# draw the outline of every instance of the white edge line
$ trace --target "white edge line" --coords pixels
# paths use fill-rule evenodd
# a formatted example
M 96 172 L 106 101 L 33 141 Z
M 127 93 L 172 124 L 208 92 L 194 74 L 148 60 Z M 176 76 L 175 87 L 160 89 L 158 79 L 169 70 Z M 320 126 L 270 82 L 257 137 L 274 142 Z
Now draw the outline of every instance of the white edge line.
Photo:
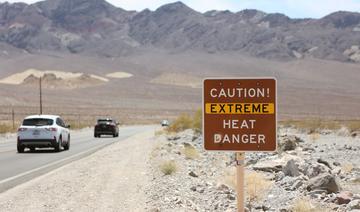
M 53 162 L 49 164 L 36 168 L 22 173 L 5 179 L 1 181 L 0 180 L 0 185 L 16 179 L 27 175 L 40 170 L 45 169 L 49 167 L 54 166 L 63 162 L 67 160 L 69 160 L 78 156 L 92 151 L 98 148 L 104 147 L 108 146 L 106 145 L 104 146 L 97 146 L 87 150 L 87 151 L 80 152 L 76 154 L 69 157 L 64 158 L 58 161 Z M 112 144 L 113 143 L 109 143 L 108 145 Z M 58 168 L 60 168 L 59 166 Z

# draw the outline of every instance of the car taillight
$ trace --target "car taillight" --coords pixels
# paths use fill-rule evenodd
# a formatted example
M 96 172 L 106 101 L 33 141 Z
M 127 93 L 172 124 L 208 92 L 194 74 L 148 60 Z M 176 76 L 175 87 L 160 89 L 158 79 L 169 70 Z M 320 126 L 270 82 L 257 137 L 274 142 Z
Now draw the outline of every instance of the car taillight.
M 18 132 L 26 131 L 27 129 L 28 128 L 24 128 L 20 127 L 19 129 L 18 127 Z
M 46 130 L 54 132 L 58 131 L 57 130 L 57 128 L 46 128 Z

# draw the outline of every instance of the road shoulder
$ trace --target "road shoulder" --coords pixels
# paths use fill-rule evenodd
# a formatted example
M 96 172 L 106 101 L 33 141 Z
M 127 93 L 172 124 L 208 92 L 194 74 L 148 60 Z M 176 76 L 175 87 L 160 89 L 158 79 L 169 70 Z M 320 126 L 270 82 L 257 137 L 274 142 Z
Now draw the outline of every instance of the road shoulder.
M 154 131 L 150 130 L 111 145 L 97 152 L 90 156 L 60 168 L 5 192 L 0 194 L 0 207 L 6 211 L 110 211 L 143 211 L 145 208 L 146 197 L 143 191 L 148 184 L 149 179 L 146 174 L 147 163 L 149 154 L 152 148 L 153 142 Z

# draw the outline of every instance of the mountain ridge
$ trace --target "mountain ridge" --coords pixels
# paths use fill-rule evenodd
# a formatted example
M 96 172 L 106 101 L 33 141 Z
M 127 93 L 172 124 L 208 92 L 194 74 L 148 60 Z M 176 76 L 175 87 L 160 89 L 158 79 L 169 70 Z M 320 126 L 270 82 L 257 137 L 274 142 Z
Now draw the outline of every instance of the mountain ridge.
M 18 3 L 0 3 L 0 43 L 3 51 L 0 56 L 5 56 L 14 52 L 14 48 L 7 48 L 8 44 L 18 50 L 19 54 L 24 51 L 34 54 L 44 51 L 57 51 L 74 54 L 94 55 L 104 57 L 119 57 L 140 52 L 144 49 L 161 49 L 172 53 L 188 51 L 196 51 L 220 54 L 224 52 L 234 52 L 255 57 L 279 60 L 291 60 L 305 58 L 314 58 L 350 62 L 360 62 L 360 13 L 354 12 L 339 11 L 328 15 L 320 19 L 293 19 L 283 14 L 277 13 L 266 13 L 258 10 L 248 9 L 236 12 L 212 10 L 202 13 L 194 10 L 180 1 L 164 5 L 153 11 L 147 9 L 142 11 L 128 11 L 113 5 L 103 0 L 48 0 L 32 4 Z

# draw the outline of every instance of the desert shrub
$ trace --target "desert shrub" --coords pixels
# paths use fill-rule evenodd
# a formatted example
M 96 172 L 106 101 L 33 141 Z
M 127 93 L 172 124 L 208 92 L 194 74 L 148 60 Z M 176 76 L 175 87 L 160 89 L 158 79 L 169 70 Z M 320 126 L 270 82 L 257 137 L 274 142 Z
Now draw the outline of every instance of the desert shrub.
M 314 133 L 310 135 L 310 141 L 315 142 L 320 138 L 320 134 L 318 133 Z
M 314 210 L 314 206 L 311 204 L 309 200 L 302 199 L 297 201 L 296 201 L 295 205 L 293 207 L 293 211 L 296 212 L 310 212 L 314 211 L 315 212 Z
M 156 130 L 154 134 L 155 136 L 159 136 L 164 134 L 166 132 L 163 130 Z
M 200 109 L 195 112 L 194 116 L 190 116 L 189 114 L 182 114 L 167 128 L 167 132 L 174 133 L 183 131 L 187 129 L 193 129 L 195 132 L 200 133 L 202 130 L 202 110 Z
M 295 201 L 295 203 L 292 208 L 292 211 L 297 212 L 316 212 L 320 211 L 325 212 L 331 211 L 331 209 L 312 204 L 310 200 L 308 199 L 299 199 Z
M 192 127 L 194 131 L 198 133 L 202 132 L 202 110 L 200 109 L 198 110 L 197 110 L 195 114 L 194 114 Z
M 91 122 L 82 122 L 74 121 L 70 121 L 66 124 L 69 124 L 71 127 L 71 129 L 81 129 L 89 127 L 92 127 L 93 125 L 93 123 Z
M 198 153 L 197 149 L 190 145 L 186 145 L 184 148 L 183 153 L 184 154 L 186 159 L 195 159 L 199 157 L 199 153 Z
M 168 132 L 180 132 L 185 130 L 188 129 L 192 128 L 192 118 L 187 114 L 183 114 L 179 116 L 167 129 Z
M 250 209 L 254 202 L 258 202 L 262 200 L 271 186 L 271 181 L 267 180 L 263 174 L 256 172 L 252 171 L 250 172 L 246 172 L 245 175 L 245 186 L 247 195 L 247 199 L 250 207 Z
M 246 198 L 248 202 L 248 206 L 250 206 L 250 210 L 254 202 L 258 202 L 262 200 L 270 188 L 272 184 L 272 182 L 271 181 L 266 179 L 266 177 L 262 174 L 254 171 L 250 171 L 246 170 L 245 173 L 245 181 L 244 179 L 245 186 Z M 234 189 L 236 189 L 237 181 L 236 169 L 235 167 L 231 167 L 225 171 L 225 175 L 221 178 L 225 184 L 229 186 Z
M 13 129 L 12 125 L 8 124 L 0 124 L 0 134 L 4 133 L 15 132 L 16 132 L 16 129 Z
M 236 188 L 236 167 L 229 167 L 225 172 L 224 176 L 222 178 L 225 184 L 227 185 L 231 188 L 235 190 Z
M 351 173 L 354 168 L 355 167 L 351 164 L 350 163 L 342 165 L 341 170 L 345 173 Z
M 349 121 L 346 125 L 345 123 L 345 127 L 346 127 L 348 128 L 350 132 L 359 131 L 360 131 L 360 120 L 355 121 L 355 120 L 353 121 Z
M 176 172 L 177 170 L 177 166 L 175 162 L 173 161 L 166 161 L 164 162 L 160 165 L 160 169 L 163 174 L 166 175 L 170 175 Z

